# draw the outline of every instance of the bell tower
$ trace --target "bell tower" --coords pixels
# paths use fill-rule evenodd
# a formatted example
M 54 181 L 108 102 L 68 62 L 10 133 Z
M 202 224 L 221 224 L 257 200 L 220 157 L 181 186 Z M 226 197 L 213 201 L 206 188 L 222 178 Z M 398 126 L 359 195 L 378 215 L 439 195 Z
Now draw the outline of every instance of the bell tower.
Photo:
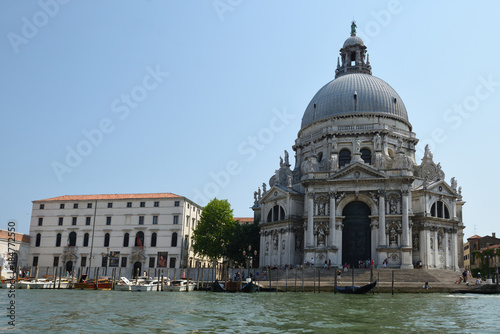
M 371 70 L 371 66 L 369 62 L 369 57 L 367 54 L 367 49 L 362 40 L 362 39 L 356 36 L 356 25 L 355 21 L 352 21 L 351 28 L 351 36 L 344 42 L 343 46 L 340 50 L 340 58 L 337 62 L 337 68 L 335 72 L 335 79 L 346 74 L 357 73 L 372 74 Z

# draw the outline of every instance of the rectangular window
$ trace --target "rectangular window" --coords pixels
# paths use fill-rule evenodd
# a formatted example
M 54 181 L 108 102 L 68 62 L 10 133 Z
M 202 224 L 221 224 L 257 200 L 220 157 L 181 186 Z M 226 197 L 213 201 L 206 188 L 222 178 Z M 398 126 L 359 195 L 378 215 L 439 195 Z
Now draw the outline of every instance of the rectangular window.
M 106 217 L 106 225 L 111 225 L 111 218 L 113 217 Z
M 180 201 L 175 201 L 174 204 L 174 206 L 178 206 L 176 207 L 180 206 Z
M 73 208 L 76 209 L 78 208 L 78 203 L 74 203 Z
M 38 226 L 42 226 L 43 224 L 43 218 L 39 217 L 41 218 L 38 218 Z
M 127 265 L 127 257 L 121 257 L 121 267 L 126 267 Z
M 107 267 L 107 265 L 108 257 L 106 256 L 102 256 L 102 260 L 101 267 Z
M 144 216 L 139 216 L 139 225 L 143 225 L 144 223 Z
M 86 217 L 86 225 L 90 225 L 91 223 L 91 217 Z
M 149 260 L 149 268 L 154 268 L 155 266 L 155 257 L 150 257 Z
M 189 216 L 186 216 L 186 226 L 189 226 L 190 218 Z
M 54 256 L 53 263 L 53 267 L 58 267 L 59 263 L 59 258 L 58 256 Z
M 179 216 L 173 216 L 173 224 L 178 224 L 179 222 Z
M 87 203 L 87 208 L 90 208 L 88 209 L 92 208 L 92 203 Z
M 83 256 L 81 258 L 81 267 L 86 267 L 87 257 Z
M 140 207 L 145 207 L 145 202 L 140 202 Z
M 196 227 L 195 226 L 195 218 L 192 218 L 192 228 Z
M 39 260 L 38 256 L 34 256 L 33 259 L 33 261 L 32 266 L 34 267 L 38 266 L 38 258 Z
M 64 209 L 65 208 L 65 204 L 63 203 L 60 204 L 60 209 Z
M 132 207 L 132 202 L 127 202 L 127 207 L 130 208 Z
M 72 217 L 72 225 L 77 225 L 77 217 Z
M 113 203 L 108 203 L 107 206 L 108 208 L 112 208 L 113 207 Z
M 44 204 L 40 204 L 40 205 L 39 209 L 43 210 L 44 208 Z
M 176 264 L 176 258 L 170 258 L 170 268 L 175 268 Z
M 154 203 L 154 207 L 159 207 L 159 202 L 157 201 L 155 202 Z
M 154 225 L 158 224 L 158 216 L 153 216 L 153 223 Z

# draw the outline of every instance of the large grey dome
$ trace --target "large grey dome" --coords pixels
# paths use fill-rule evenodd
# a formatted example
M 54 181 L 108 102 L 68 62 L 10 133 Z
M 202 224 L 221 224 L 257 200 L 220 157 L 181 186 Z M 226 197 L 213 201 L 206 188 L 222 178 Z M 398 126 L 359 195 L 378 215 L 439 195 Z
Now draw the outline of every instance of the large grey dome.
M 407 113 L 404 103 L 394 89 L 384 81 L 369 74 L 356 73 L 341 76 L 331 81 L 321 88 L 312 99 L 303 115 L 301 129 L 318 120 L 333 116 L 351 114 L 375 114 L 380 113 L 389 115 L 402 120 L 409 124 Z

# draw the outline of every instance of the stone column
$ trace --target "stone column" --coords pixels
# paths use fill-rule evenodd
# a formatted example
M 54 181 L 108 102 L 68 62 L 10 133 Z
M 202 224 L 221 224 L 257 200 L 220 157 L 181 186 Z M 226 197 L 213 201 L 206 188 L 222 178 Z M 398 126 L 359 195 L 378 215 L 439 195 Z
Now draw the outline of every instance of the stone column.
M 295 232 L 293 228 L 289 227 L 288 230 L 288 239 L 286 244 L 287 249 L 286 250 L 286 254 L 288 254 L 288 263 L 286 264 L 292 264 L 294 263 L 295 255 Z
M 453 219 L 457 219 L 456 212 L 456 199 L 453 199 L 451 203 L 451 218 Z
M 265 247 L 265 232 L 261 230 L 260 233 L 260 243 L 259 258 L 259 262 L 262 266 L 265 265 L 264 259 Z
M 439 262 L 438 257 L 439 253 L 438 244 L 438 231 L 436 228 L 433 234 L 434 238 L 434 246 L 433 244 L 434 250 L 434 268 L 437 268 Z
M 402 246 L 404 247 L 408 247 L 410 246 L 409 241 L 409 227 L 408 206 L 408 191 L 406 190 L 402 192 Z
M 426 269 L 428 264 L 427 261 L 427 255 L 428 251 L 427 249 L 426 234 L 424 228 L 422 228 L 419 232 L 419 261 L 423 261 L 422 262 L 423 265 Z
M 444 265 L 445 269 L 449 269 L 450 265 L 449 254 L 448 237 L 448 231 L 449 230 L 445 229 L 444 236 L 444 244 L 445 256 L 445 260 Z M 451 248 L 451 245 L 450 246 Z
M 313 230 L 314 226 L 313 222 L 314 206 L 314 193 L 312 192 L 307 192 L 307 201 L 306 199 L 307 207 L 307 240 L 306 244 L 308 248 L 312 248 L 314 245 L 314 237 Z
M 432 266 L 432 258 L 431 243 L 430 239 L 433 235 L 432 231 L 428 228 L 425 230 L 426 238 L 426 245 L 425 245 L 427 253 L 425 263 L 426 261 L 426 268 L 431 268 Z M 434 243 L 432 241 L 432 247 L 434 247 Z
M 379 191 L 379 225 L 378 230 L 379 234 L 378 237 L 378 241 L 379 247 L 385 247 L 387 244 L 386 239 L 385 208 L 385 192 L 383 191 Z
M 454 229 L 452 229 L 452 252 L 451 257 L 452 255 L 452 261 L 451 261 L 453 268 L 451 268 L 455 271 L 459 271 L 458 262 L 458 250 L 457 231 Z
M 336 202 L 335 197 L 336 193 L 335 192 L 331 192 L 329 193 L 330 197 L 330 209 L 329 226 L 329 230 L 330 232 L 328 238 L 328 245 L 326 246 L 330 247 L 334 246 L 336 238 L 335 221 L 336 213 L 335 215 L 336 209 Z

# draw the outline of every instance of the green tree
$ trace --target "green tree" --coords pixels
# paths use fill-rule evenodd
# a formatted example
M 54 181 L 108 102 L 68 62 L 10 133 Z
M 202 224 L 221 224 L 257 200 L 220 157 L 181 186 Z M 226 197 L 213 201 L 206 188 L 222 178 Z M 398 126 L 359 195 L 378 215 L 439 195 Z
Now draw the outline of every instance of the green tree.
M 233 261 L 235 266 L 241 266 L 246 267 L 246 259 L 242 253 L 244 250 L 248 252 L 248 246 L 251 246 L 252 253 L 253 255 L 254 250 L 259 250 L 260 240 L 259 233 L 260 229 L 257 223 L 241 223 L 237 222 L 234 229 L 233 234 L 228 246 L 228 252 L 227 256 L 229 260 Z M 258 255 L 256 260 L 254 258 L 254 266 L 258 260 Z
M 228 201 L 215 198 L 207 204 L 203 210 L 197 227 L 194 229 L 192 238 L 193 242 L 193 249 L 195 253 L 205 256 L 215 262 L 219 259 L 227 256 L 227 248 L 233 234 L 235 223 L 233 217 L 233 211 Z

